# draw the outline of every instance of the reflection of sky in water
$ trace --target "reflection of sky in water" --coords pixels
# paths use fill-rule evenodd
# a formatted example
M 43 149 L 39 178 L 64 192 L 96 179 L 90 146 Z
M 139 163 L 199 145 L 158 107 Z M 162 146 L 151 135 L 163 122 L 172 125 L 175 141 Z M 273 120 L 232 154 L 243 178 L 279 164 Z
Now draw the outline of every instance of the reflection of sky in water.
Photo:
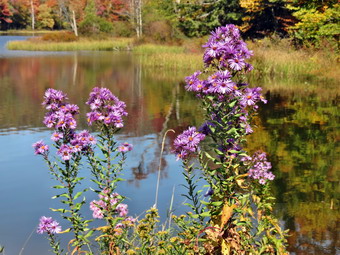
M 43 215 L 54 217 L 58 219 L 58 213 L 51 212 L 49 208 L 59 208 L 57 201 L 50 198 L 60 190 L 55 190 L 50 187 L 57 184 L 51 177 L 41 156 L 34 156 L 32 144 L 38 140 L 42 139 L 49 143 L 51 132 L 20 131 L 13 134 L 0 136 L 0 143 L 4 149 L 0 157 L 0 199 L 2 206 L 0 213 L 1 224 L 0 233 L 0 243 L 6 247 L 6 254 L 18 254 L 25 242 L 37 225 L 39 218 Z M 128 198 L 126 202 L 129 206 L 129 214 L 133 216 L 141 215 L 154 204 L 160 148 L 158 146 L 157 136 L 153 135 L 132 138 L 120 135 L 117 139 L 121 142 L 128 142 L 134 144 L 134 149 L 128 155 L 122 176 L 128 182 L 121 182 L 117 191 Z M 165 219 L 170 203 L 173 189 L 175 186 L 175 198 L 173 208 L 176 214 L 183 213 L 184 208 L 180 206 L 184 199 L 180 194 L 184 191 L 180 184 L 182 179 L 180 162 L 175 161 L 175 155 L 164 153 L 163 158 L 166 163 L 161 173 L 161 177 L 158 204 L 163 221 Z M 30 255 L 40 254 L 48 250 L 47 241 L 41 236 L 34 232 L 30 238 L 23 254 Z M 134 169 L 139 169 L 148 173 L 148 178 L 135 181 Z M 89 171 L 84 168 L 80 174 L 86 176 L 88 180 L 84 181 L 84 185 L 94 186 L 89 180 Z M 97 199 L 97 194 L 88 192 L 86 196 L 88 202 Z M 91 217 L 91 213 L 88 206 L 84 206 L 84 215 Z M 156 169 L 148 169 L 151 165 Z

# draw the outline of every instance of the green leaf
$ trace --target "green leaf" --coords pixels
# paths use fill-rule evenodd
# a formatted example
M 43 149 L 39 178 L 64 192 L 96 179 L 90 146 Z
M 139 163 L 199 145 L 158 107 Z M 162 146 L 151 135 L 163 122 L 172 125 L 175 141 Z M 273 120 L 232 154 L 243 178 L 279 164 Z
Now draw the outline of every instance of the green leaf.
M 231 150 L 227 152 L 229 152 L 235 154 L 239 154 L 241 152 L 236 150 L 235 150 Z
M 211 213 L 209 212 L 204 212 L 199 215 L 202 217 L 210 217 L 211 215 Z
M 63 213 L 70 212 L 70 210 L 67 210 L 63 208 L 58 209 L 50 208 L 51 211 L 55 212 L 59 212 Z
M 94 230 L 91 230 L 83 237 L 87 238 L 91 236 L 92 236 L 92 235 L 94 232 Z
M 232 101 L 228 106 L 231 108 L 234 107 L 237 101 L 238 100 L 236 100 Z
M 57 189 L 61 189 L 66 188 L 62 185 L 55 185 L 57 186 L 53 186 L 53 188 Z
M 223 204 L 223 202 L 221 201 L 217 201 L 215 202 L 214 202 L 209 203 L 215 206 L 219 206 Z
M 84 191 L 80 191 L 74 196 L 74 200 L 75 200 L 81 196 L 83 192 Z

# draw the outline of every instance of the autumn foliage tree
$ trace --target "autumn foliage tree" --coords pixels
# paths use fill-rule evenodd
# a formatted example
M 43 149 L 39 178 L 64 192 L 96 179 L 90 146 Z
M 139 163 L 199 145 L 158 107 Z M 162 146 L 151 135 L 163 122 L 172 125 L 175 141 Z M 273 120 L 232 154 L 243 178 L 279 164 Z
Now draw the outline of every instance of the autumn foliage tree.
M 12 15 L 12 13 L 9 7 L 9 4 L 7 0 L 0 0 L 0 25 L 2 28 L 3 23 L 12 23 L 12 19 L 10 18 Z
M 340 3 L 336 0 L 312 0 L 308 1 L 304 0 L 299 1 L 295 0 L 291 3 L 290 7 L 298 21 L 295 25 L 290 28 L 291 35 L 296 43 L 307 46 L 320 47 L 322 43 L 327 43 L 332 48 L 339 50 L 340 46 L 339 44 L 340 28 Z
M 97 0 L 96 3 L 97 15 L 111 22 L 117 21 L 119 20 L 123 20 L 127 19 L 128 7 L 128 5 L 127 1 L 121 0 Z

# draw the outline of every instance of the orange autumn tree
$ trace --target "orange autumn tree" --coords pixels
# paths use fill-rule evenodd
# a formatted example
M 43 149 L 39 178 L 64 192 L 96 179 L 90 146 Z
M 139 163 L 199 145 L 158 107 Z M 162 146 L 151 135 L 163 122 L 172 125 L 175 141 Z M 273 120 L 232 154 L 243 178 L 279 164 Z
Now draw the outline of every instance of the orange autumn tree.
M 4 23 L 12 23 L 12 21 L 11 17 L 13 14 L 10 9 L 9 6 L 9 4 L 7 0 L 0 0 L 0 26 Z

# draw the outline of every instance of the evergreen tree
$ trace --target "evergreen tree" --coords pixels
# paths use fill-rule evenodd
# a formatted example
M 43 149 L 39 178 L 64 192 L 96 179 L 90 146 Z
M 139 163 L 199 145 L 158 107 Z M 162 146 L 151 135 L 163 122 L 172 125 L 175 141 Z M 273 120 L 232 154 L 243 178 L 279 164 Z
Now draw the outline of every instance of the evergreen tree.
M 240 0 L 240 4 L 245 10 L 245 14 L 243 18 L 243 24 L 242 29 L 246 37 L 262 37 L 270 35 L 274 33 L 278 34 L 281 36 L 286 36 L 288 33 L 288 27 L 293 25 L 296 21 L 288 8 L 285 0 Z
M 208 0 L 204 1 L 192 1 L 178 4 L 179 27 L 185 35 L 191 37 L 195 36 L 197 37 L 206 35 L 210 33 L 210 31 L 219 26 L 224 25 L 231 23 L 233 24 L 240 25 L 242 16 L 242 9 L 239 4 L 239 0 Z

